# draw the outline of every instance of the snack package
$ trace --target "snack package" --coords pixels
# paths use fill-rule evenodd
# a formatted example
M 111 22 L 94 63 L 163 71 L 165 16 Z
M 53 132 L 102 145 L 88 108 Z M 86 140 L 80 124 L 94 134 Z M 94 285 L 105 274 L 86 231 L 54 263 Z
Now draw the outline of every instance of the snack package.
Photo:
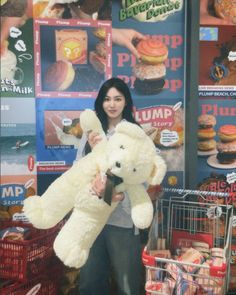
M 223 287 L 224 279 L 215 277 L 211 277 L 209 272 L 209 268 L 205 268 L 203 267 L 199 269 L 198 275 L 195 281 L 204 291 L 213 294 L 221 295 L 223 291 Z M 208 262 L 203 263 L 203 266 L 208 266 L 210 262 L 211 261 L 206 261 Z
M 29 228 L 17 227 L 9 227 L 0 231 L 0 239 L 3 240 L 17 240 L 22 241 L 26 239 L 29 235 L 30 231 L 29 232 Z
M 198 264 L 198 265 L 203 263 L 205 259 L 204 258 L 202 254 L 200 252 L 193 248 L 189 248 L 185 253 L 178 258 L 178 261 L 194 263 L 194 264 Z M 183 268 L 187 271 L 185 272 L 193 273 L 199 268 L 198 266 L 194 267 L 194 266 L 183 265 Z
M 88 45 L 88 41 L 87 32 L 84 30 L 68 29 L 65 29 L 61 30 L 56 30 L 55 32 L 56 44 L 56 60 L 59 61 L 59 60 L 68 61 L 72 63 L 73 64 L 87 64 Z
M 178 295 L 184 295 L 195 294 L 197 289 L 197 285 L 194 283 L 192 277 L 190 276 L 189 275 L 187 279 L 185 279 L 182 272 L 179 272 L 176 282 L 176 289 L 175 294 Z
M 152 291 L 158 294 L 159 294 L 160 291 L 160 294 L 171 295 L 171 290 L 170 292 L 169 286 L 167 282 L 161 282 L 151 281 L 151 280 L 146 282 L 145 287 L 146 291 L 148 291 L 152 292 Z

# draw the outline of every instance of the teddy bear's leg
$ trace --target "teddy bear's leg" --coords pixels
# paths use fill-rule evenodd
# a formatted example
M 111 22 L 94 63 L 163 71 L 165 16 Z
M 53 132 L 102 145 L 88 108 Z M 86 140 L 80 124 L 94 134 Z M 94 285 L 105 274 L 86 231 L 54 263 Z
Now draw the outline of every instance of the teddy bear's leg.
M 149 227 L 152 221 L 153 217 L 153 205 L 150 198 L 147 193 L 143 185 L 129 185 L 127 189 L 128 194 L 131 202 L 131 216 L 135 226 L 141 229 L 144 229 Z
M 108 206 L 104 201 L 100 200 L 95 197 L 87 197 L 88 199 L 92 198 L 91 203 L 87 209 L 83 203 L 80 207 L 76 207 L 68 220 L 59 233 L 54 242 L 54 249 L 57 256 L 62 260 L 64 264 L 70 267 L 74 267 L 79 268 L 85 263 L 88 257 L 90 249 L 98 235 L 103 228 L 110 214 L 115 207 L 113 206 Z M 98 203 L 95 208 L 94 203 Z

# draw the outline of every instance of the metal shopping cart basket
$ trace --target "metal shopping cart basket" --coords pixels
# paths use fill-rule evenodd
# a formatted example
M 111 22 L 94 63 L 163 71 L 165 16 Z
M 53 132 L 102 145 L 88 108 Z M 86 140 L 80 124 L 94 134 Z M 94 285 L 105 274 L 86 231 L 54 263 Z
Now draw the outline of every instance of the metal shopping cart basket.
M 173 189 L 163 189 L 164 192 L 171 193 L 168 198 L 164 197 L 156 203 L 156 212 L 149 233 L 148 243 L 144 249 L 142 259 L 146 270 L 146 281 L 145 285 L 146 295 L 156 294 L 163 295 L 201 295 L 205 294 L 212 295 L 222 295 L 227 293 L 230 267 L 230 254 L 233 212 L 233 207 L 228 193 L 215 193 L 199 191 Z M 214 200 L 215 197 L 219 197 L 221 199 Z

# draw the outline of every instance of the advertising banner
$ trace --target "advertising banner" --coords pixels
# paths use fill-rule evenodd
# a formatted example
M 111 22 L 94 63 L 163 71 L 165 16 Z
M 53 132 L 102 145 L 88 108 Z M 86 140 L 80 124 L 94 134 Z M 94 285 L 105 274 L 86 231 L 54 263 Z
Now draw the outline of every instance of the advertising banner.
M 185 157 L 184 153 L 185 111 L 185 83 L 186 51 L 187 43 L 185 21 L 186 23 L 186 5 L 183 0 L 173 1 L 121 1 L 115 0 L 112 4 L 112 38 L 113 42 L 112 51 L 113 76 L 116 76 L 124 80 L 130 88 L 136 109 L 136 119 L 148 133 L 153 131 L 152 136 L 158 152 L 160 153 L 167 162 L 168 172 L 163 184 L 167 186 L 184 187 L 184 161 Z M 128 46 L 128 40 L 131 41 Z
M 165 178 L 165 185 L 175 187 L 183 187 L 184 156 L 184 109 L 181 102 L 174 104 L 167 104 L 165 100 L 160 100 L 160 104 L 154 99 L 141 99 L 135 101 L 135 118 L 152 140 L 156 146 L 157 153 L 159 153 L 164 158 L 168 168 L 168 172 Z
M 38 173 L 61 173 L 68 169 L 73 163 L 76 157 L 77 150 L 79 146 L 82 135 L 82 131 L 79 122 L 79 118 L 80 112 L 86 108 L 93 109 L 94 99 L 77 99 L 61 98 L 58 102 L 58 98 L 42 99 L 38 98 L 36 102 L 36 126 L 37 148 L 37 155 Z
M 63 98 L 67 97 L 82 98 L 90 98 L 95 96 L 101 84 L 107 79 L 111 77 L 111 23 L 107 21 L 79 20 L 70 20 L 36 19 L 34 24 L 35 32 L 34 36 L 35 40 L 35 74 L 36 96 L 43 98 L 54 97 Z
M 234 100 L 199 100 L 198 137 L 198 175 L 199 187 L 207 190 L 225 192 L 236 192 L 236 186 L 236 126 L 235 124 L 236 108 Z
M 183 99 L 184 95 L 185 80 L 184 76 L 186 39 L 185 34 L 185 6 L 182 0 L 178 1 L 116 1 L 113 1 L 112 11 L 113 57 L 113 75 L 120 77 L 130 86 L 134 99 L 149 97 L 158 99 L 163 98 L 170 100 L 174 98 Z M 130 45 L 125 47 L 121 35 L 133 37 L 132 41 L 134 48 Z

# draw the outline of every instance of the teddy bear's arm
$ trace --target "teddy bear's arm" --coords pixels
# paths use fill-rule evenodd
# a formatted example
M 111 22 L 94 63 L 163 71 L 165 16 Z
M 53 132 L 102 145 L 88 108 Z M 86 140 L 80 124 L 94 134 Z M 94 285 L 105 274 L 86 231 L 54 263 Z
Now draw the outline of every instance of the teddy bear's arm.
M 44 229 L 52 227 L 58 223 L 74 206 L 75 201 L 75 197 L 77 194 L 81 185 L 80 179 L 85 179 L 84 167 L 86 166 L 87 172 L 87 180 L 94 172 L 89 170 L 89 167 L 85 164 L 89 161 L 90 157 L 86 160 L 82 160 L 72 166 L 68 171 L 63 174 L 52 183 L 41 197 L 39 196 L 33 196 L 25 199 L 23 209 L 26 216 L 29 220 L 35 227 Z
M 153 217 L 153 205 L 151 200 L 143 184 L 138 184 L 136 185 L 127 185 L 126 190 L 130 199 L 131 203 L 131 216 L 135 226 L 141 229 L 143 229 L 149 227 L 152 221 Z

